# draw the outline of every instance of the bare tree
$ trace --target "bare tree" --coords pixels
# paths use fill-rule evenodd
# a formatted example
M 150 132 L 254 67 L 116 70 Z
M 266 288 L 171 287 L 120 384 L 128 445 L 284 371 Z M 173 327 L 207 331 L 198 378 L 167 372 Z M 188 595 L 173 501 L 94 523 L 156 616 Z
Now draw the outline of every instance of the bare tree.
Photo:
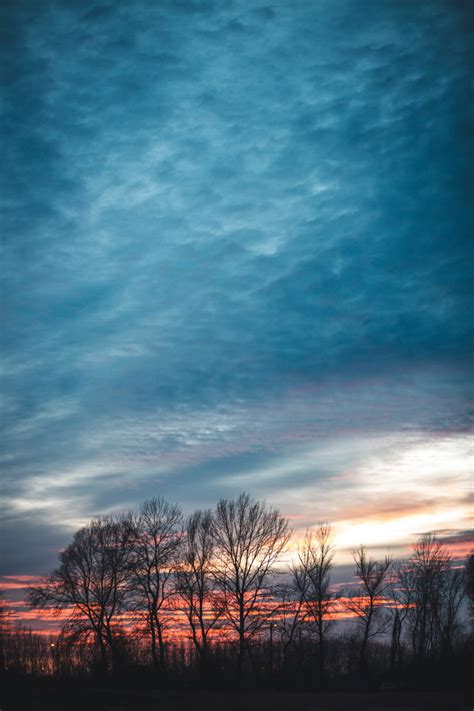
M 415 545 L 412 556 L 398 567 L 398 598 L 403 608 L 412 648 L 417 661 L 421 663 L 429 656 L 435 655 L 440 651 L 451 653 L 454 639 L 460 620 L 460 611 L 465 592 L 465 576 L 464 571 L 453 568 L 450 554 L 438 538 L 432 532 L 421 536 Z
M 407 624 L 413 651 L 418 662 L 422 662 L 426 656 L 435 652 L 439 639 L 439 629 L 440 611 L 442 600 L 443 579 L 449 565 L 450 555 L 433 533 L 428 533 L 421 536 L 414 547 L 413 554 L 401 569 L 399 576 L 404 603 L 408 610 L 407 615 Z
M 380 562 L 367 557 L 365 547 L 361 546 L 354 554 L 355 574 L 359 584 L 357 588 L 351 588 L 347 593 L 344 603 L 347 610 L 356 616 L 360 632 L 360 665 L 363 672 L 367 672 L 367 649 L 370 640 L 387 631 L 390 622 L 388 617 L 385 613 L 386 594 L 388 589 L 388 578 L 392 563 L 391 558 L 387 556 Z
M 271 582 L 270 577 L 289 539 L 288 523 L 277 510 L 269 507 L 263 502 L 253 500 L 246 494 L 242 494 L 235 500 L 220 500 L 217 506 L 214 522 L 214 535 L 216 544 L 214 577 L 222 596 L 222 611 L 238 638 L 237 676 L 242 677 L 244 658 L 250 642 L 275 613 L 277 603 L 273 600 L 269 588 Z
M 332 615 L 335 609 L 335 596 L 331 589 L 331 573 L 333 566 L 333 551 L 331 543 L 331 528 L 327 523 L 319 525 L 315 531 L 307 531 L 303 545 L 298 554 L 298 574 L 294 576 L 295 583 L 300 587 L 300 594 L 304 599 L 306 617 L 311 620 L 315 630 L 318 645 L 319 679 L 322 687 L 325 681 L 325 660 L 326 642 L 329 631 L 334 622 Z
M 288 601 L 285 594 L 284 601 L 284 607 L 283 614 L 279 623 L 280 633 L 283 644 L 283 668 L 286 668 L 288 654 L 292 645 L 296 646 L 297 635 L 301 636 L 301 631 L 307 617 L 306 602 L 310 585 L 310 580 L 307 567 L 304 563 L 305 559 L 304 549 L 298 551 L 298 560 L 290 563 L 290 583 L 287 590 L 289 599 Z
M 404 650 L 403 635 L 408 615 L 412 604 L 413 592 L 412 586 L 407 579 L 408 571 L 405 561 L 398 561 L 395 566 L 390 581 L 390 597 L 393 603 L 389 609 L 392 615 L 391 651 L 390 658 L 391 669 L 397 673 L 398 682 L 401 678 Z
M 0 588 L 0 672 L 5 671 L 7 662 L 6 661 L 6 650 L 8 637 L 11 632 L 12 627 L 11 624 L 11 615 L 8 609 L 8 607 L 4 598 L 4 590 Z
M 135 520 L 134 533 L 132 588 L 136 605 L 144 622 L 146 631 L 149 636 L 152 659 L 155 669 L 163 671 L 166 665 L 164 630 L 170 613 L 170 601 L 177 593 L 174 576 L 180 562 L 181 546 L 180 528 L 181 524 L 181 510 L 177 505 L 171 504 L 162 499 L 154 498 L 145 502 Z
M 205 668 L 208 657 L 209 638 L 211 631 L 216 627 L 222 612 L 218 605 L 213 587 L 214 579 L 212 575 L 214 559 L 213 517 L 211 511 L 204 511 L 198 510 L 187 519 L 184 530 L 182 563 L 178 571 L 178 589 L 184 604 L 184 608 L 191 630 L 193 643 Z
M 461 605 L 465 596 L 465 577 L 464 570 L 453 568 L 450 560 L 449 560 L 443 577 L 441 589 L 440 601 L 437 620 L 439 629 L 441 645 L 441 650 L 444 655 L 451 654 L 453 650 L 453 645 L 461 623 L 460 616 Z
M 41 585 L 30 588 L 28 595 L 29 602 L 34 608 L 50 609 L 69 613 L 63 630 L 94 642 L 99 651 L 103 669 L 111 668 L 119 659 L 120 617 L 127 609 L 133 528 L 130 516 L 97 518 L 76 533 L 71 544 L 60 555 L 60 565 L 50 576 L 44 579 Z
M 464 568 L 464 572 L 465 590 L 468 600 L 469 604 L 469 609 L 471 621 L 471 626 L 474 626 L 474 554 L 471 553 L 466 560 Z

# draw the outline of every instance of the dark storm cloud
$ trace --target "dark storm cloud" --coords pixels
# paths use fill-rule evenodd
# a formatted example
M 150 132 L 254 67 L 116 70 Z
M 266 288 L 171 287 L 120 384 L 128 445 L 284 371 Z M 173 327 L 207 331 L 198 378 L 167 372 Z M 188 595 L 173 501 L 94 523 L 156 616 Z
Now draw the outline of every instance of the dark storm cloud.
M 221 477 L 237 488 L 243 469 L 262 471 L 281 456 L 290 463 L 300 444 L 365 432 L 401 431 L 456 434 L 467 430 L 466 395 L 470 334 L 469 230 L 472 217 L 468 206 L 472 145 L 468 114 L 469 9 L 458 3 L 275 2 L 251 6 L 245 2 L 53 2 L 46 4 L 17 1 L 3 4 L 5 91 L 4 207 L 3 370 L 5 541 L 16 536 L 22 520 L 70 526 L 99 510 L 128 505 L 159 489 L 192 505 L 201 494 L 204 504 L 225 490 Z M 252 485 L 262 496 L 266 490 L 257 477 Z

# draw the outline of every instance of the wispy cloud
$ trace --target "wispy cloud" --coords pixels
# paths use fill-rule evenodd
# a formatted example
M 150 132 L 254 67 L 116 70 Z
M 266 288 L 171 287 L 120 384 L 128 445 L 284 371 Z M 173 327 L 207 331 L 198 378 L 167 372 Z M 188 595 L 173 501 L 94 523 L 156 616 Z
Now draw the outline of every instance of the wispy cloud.
M 341 480 L 361 494 L 373 471 L 371 457 L 381 457 L 383 476 L 371 475 L 379 490 L 399 493 L 421 451 L 426 471 L 413 479 L 436 499 L 439 464 L 425 450 L 446 452 L 440 476 L 455 482 L 469 416 L 467 409 L 470 349 L 469 212 L 466 190 L 472 139 L 465 120 L 470 49 L 463 6 L 440 2 L 372 5 L 353 1 L 257 5 L 240 2 L 51 2 L 41 8 L 23 0 L 3 2 L 6 139 L 2 251 L 5 268 L 2 346 L 4 571 L 39 570 L 78 522 L 101 510 L 124 508 L 151 494 L 163 493 L 189 507 L 247 488 L 257 495 L 304 507 L 312 470 L 329 514 Z M 17 557 L 11 543 L 33 540 L 34 546 Z

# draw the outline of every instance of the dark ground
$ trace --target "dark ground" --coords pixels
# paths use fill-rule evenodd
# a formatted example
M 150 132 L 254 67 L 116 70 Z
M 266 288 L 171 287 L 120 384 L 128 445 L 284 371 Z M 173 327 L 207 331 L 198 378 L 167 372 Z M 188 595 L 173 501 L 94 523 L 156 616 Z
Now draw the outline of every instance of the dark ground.
M 0 692 L 0 711 L 108 711 L 196 711 L 312 711 L 366 709 L 373 711 L 389 708 L 393 711 L 420 710 L 433 711 L 442 710 L 471 711 L 472 705 L 459 695 L 446 693 L 418 692 L 348 693 L 303 693 L 267 691 L 250 691 L 246 692 L 228 691 L 166 691 L 140 690 L 114 691 L 110 689 L 77 688 L 61 689 L 40 685 L 33 689 L 16 686 Z

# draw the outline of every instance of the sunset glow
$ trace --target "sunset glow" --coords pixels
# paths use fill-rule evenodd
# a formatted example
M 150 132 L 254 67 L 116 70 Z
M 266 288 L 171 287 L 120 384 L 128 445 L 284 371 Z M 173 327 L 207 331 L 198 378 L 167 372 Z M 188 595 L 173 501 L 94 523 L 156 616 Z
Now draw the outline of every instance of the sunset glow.
M 471 212 L 465 192 L 474 151 L 466 117 L 470 51 L 465 3 L 342 0 L 246 2 L 48 1 L 6 0 L 6 140 L 2 258 L 4 270 L 0 364 L 2 391 L 0 586 L 14 621 L 44 633 L 58 629 L 66 614 L 28 608 L 28 588 L 57 568 L 75 533 L 96 517 L 137 512 L 144 501 L 157 497 L 180 507 L 179 525 L 196 510 L 215 510 L 219 500 L 235 500 L 242 492 L 278 510 L 291 527 L 291 537 L 278 560 L 282 577 L 296 560 L 307 531 L 326 521 L 331 526 L 334 563 L 332 583 L 342 589 L 354 579 L 354 551 L 363 544 L 373 558 L 407 558 L 421 535 L 433 531 L 460 567 L 472 549 L 472 345 Z M 126 615 L 127 629 L 138 622 Z M 348 617 L 339 605 L 337 619 Z

